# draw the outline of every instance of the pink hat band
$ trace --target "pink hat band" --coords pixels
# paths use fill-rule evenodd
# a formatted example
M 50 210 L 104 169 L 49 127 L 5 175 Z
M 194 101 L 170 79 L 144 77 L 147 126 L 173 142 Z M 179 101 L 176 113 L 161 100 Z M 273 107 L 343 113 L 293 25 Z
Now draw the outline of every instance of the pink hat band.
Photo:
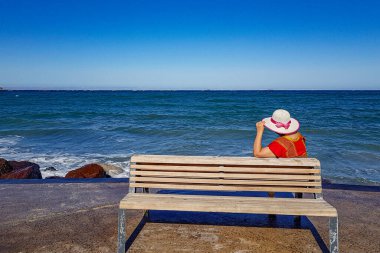
M 278 128 L 284 127 L 282 128 L 288 129 L 290 126 L 291 122 L 290 120 L 286 123 L 284 123 L 276 121 L 272 118 L 270 119 L 273 124 L 276 124 L 274 125 Z

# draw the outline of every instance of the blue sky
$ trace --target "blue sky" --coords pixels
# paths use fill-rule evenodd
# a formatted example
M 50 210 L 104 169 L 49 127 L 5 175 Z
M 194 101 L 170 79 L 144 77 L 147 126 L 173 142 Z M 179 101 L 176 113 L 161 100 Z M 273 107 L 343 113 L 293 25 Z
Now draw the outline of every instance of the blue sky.
M 186 0 L 166 1 L 93 1 L 35 1 L 0 0 L 0 86 L 18 89 L 252 89 L 380 89 L 380 1 L 313 1 L 309 0 L 295 1 L 211 1 Z

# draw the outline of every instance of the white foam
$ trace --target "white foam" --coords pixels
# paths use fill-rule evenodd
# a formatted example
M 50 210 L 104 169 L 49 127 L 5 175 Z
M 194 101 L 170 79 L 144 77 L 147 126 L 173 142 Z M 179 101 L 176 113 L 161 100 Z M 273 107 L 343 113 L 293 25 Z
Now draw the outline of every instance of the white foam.
M 121 154 L 101 155 L 103 154 L 87 154 L 81 157 L 70 154 L 56 154 L 47 156 L 42 155 L 39 157 L 31 158 L 30 161 L 39 164 L 41 168 L 41 172 L 44 178 L 50 176 L 63 176 L 69 171 L 80 167 L 87 164 L 94 163 L 103 163 L 113 165 L 121 168 L 124 172 L 119 174 L 114 177 L 120 178 L 125 177 L 129 177 L 129 156 L 121 156 Z M 58 171 L 45 171 L 45 169 L 52 166 Z M 117 160 L 123 157 L 123 161 L 115 161 L 111 158 L 118 158 Z
M 129 177 L 129 159 L 132 154 L 123 154 L 119 153 L 111 154 L 91 153 L 87 153 L 79 155 L 67 153 L 40 153 L 38 154 L 30 152 L 26 149 L 21 149 L 16 146 L 21 141 L 23 137 L 14 135 L 14 136 L 0 137 L 0 156 L 8 160 L 15 160 L 19 161 L 24 160 L 39 164 L 43 178 L 51 176 L 65 176 L 68 171 L 75 169 L 90 163 L 103 163 L 113 165 L 121 168 L 124 172 L 114 176 L 118 178 Z M 57 171 L 46 171 L 44 170 L 49 167 L 54 167 Z
M 23 137 L 16 135 L 10 135 L 12 136 L 0 137 L 0 146 L 5 146 L 9 145 L 12 146 L 17 144 Z M 1 148 L 6 148 L 4 147 L 3 147 Z

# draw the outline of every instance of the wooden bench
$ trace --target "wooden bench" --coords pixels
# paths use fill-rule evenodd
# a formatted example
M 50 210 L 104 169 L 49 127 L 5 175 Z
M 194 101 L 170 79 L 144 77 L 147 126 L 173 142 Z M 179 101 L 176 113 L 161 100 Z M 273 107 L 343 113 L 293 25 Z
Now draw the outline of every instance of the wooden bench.
M 329 217 L 330 252 L 338 252 L 338 219 L 337 210 L 323 199 L 322 192 L 320 163 L 317 159 L 309 158 L 277 159 L 263 159 L 248 157 L 173 156 L 149 155 L 135 155 L 131 157 L 129 193 L 121 200 L 119 208 L 118 253 L 125 252 L 126 235 L 125 214 L 125 209 L 134 209 L 145 210 L 147 216 L 149 210 L 163 210 L 209 212 L 243 213 L 281 215 L 310 216 L 322 216 Z M 201 191 L 242 191 L 283 192 L 294 193 L 294 198 L 245 197 L 237 196 L 222 196 L 170 194 L 151 193 L 157 189 L 173 189 Z M 302 198 L 302 193 L 310 193 L 312 198 Z

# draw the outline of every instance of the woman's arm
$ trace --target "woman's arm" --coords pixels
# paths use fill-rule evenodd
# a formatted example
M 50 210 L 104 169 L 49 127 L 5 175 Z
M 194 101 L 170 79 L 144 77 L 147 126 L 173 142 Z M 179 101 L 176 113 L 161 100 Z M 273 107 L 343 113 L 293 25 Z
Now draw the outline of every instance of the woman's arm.
M 262 148 L 262 134 L 263 136 L 265 122 L 263 121 L 261 121 L 256 123 L 257 132 L 256 137 L 254 142 L 253 153 L 254 156 L 260 158 L 274 158 L 276 157 L 272 151 L 267 147 Z

